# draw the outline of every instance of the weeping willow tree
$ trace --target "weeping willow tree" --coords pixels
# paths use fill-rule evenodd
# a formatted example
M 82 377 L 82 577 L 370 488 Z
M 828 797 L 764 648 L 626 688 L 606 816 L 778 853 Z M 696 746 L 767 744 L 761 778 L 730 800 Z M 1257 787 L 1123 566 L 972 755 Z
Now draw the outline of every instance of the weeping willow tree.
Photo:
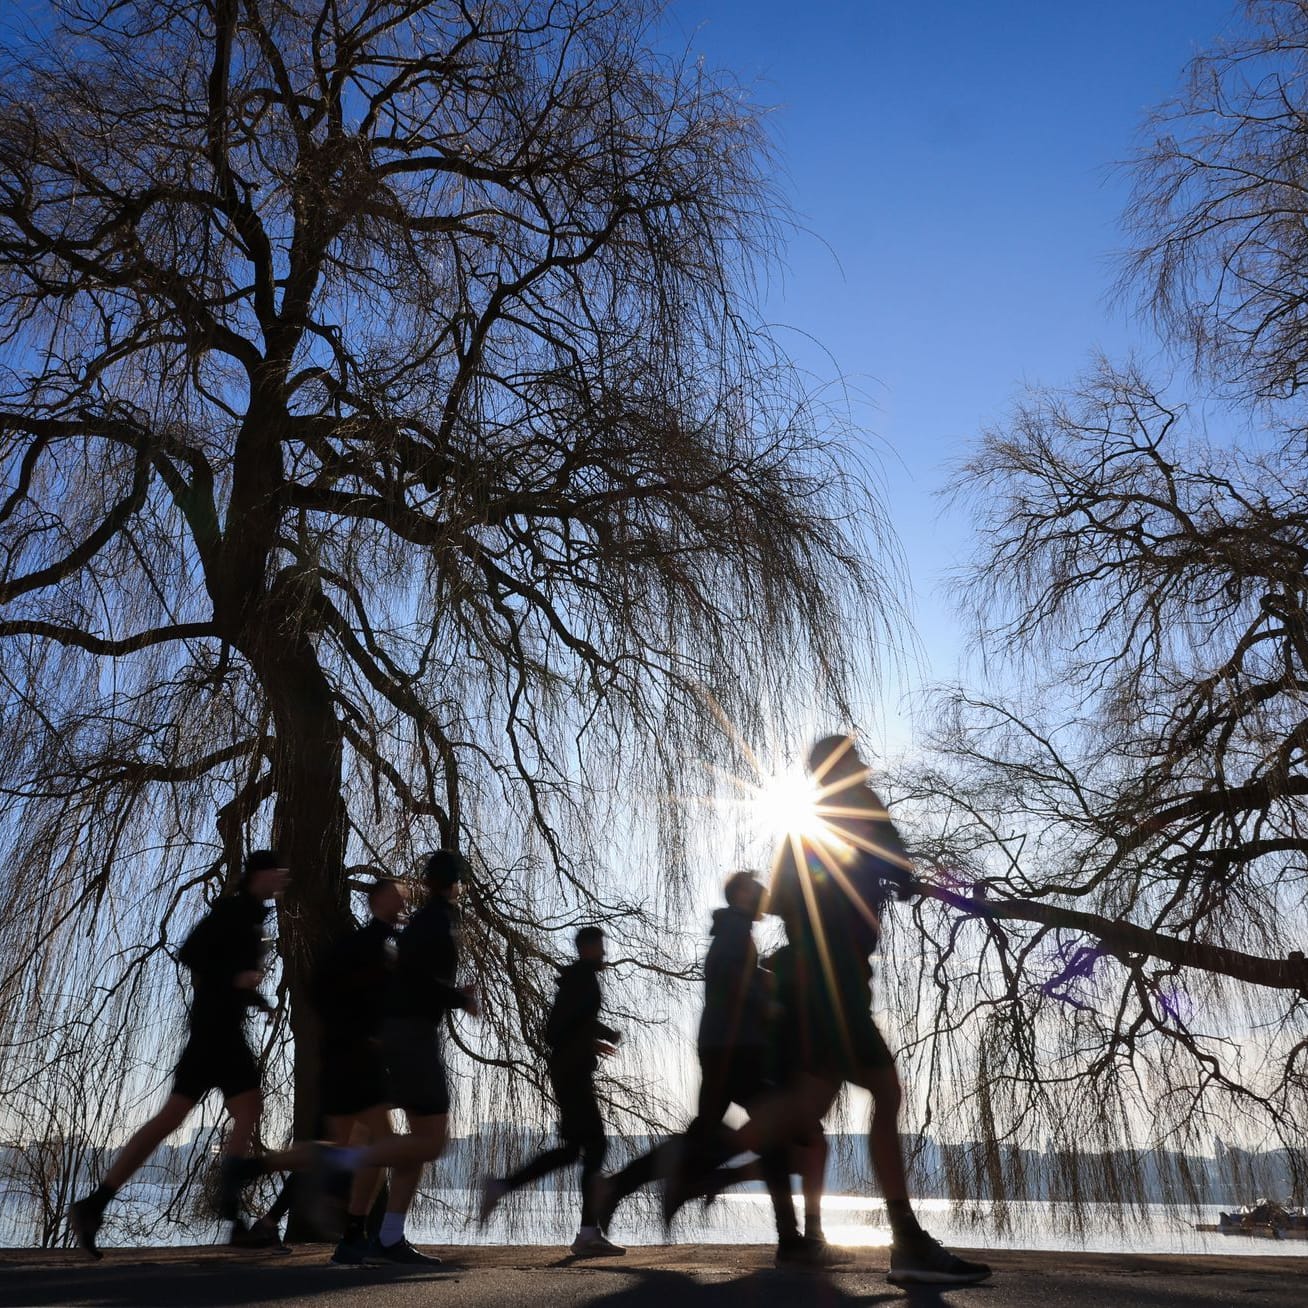
M 0 842 L 0 1100 L 58 1104 L 56 1036 L 76 1020 L 116 1033 L 102 1096 L 138 1109 L 158 1082 L 178 997 L 171 949 L 251 844 L 276 843 L 295 874 L 277 921 L 282 1001 L 265 1053 L 302 1134 L 315 1127 L 316 1022 L 305 989 L 322 942 L 344 923 L 353 869 L 407 870 L 427 847 L 460 846 L 474 861 L 469 947 L 488 1018 L 455 1034 L 468 1054 L 520 1081 L 530 1075 L 559 934 L 583 920 L 607 923 L 628 966 L 676 971 L 651 910 L 687 876 L 687 814 L 668 797 L 703 785 L 701 762 L 737 763 L 716 711 L 753 736 L 792 700 L 838 702 L 865 650 L 844 628 L 852 600 L 862 625 L 890 592 L 865 550 L 879 523 L 864 484 L 847 476 L 830 416 L 815 406 L 753 309 L 753 276 L 781 231 L 760 117 L 734 83 L 658 50 L 655 11 L 638 0 L 208 0 L 67 0 L 5 54 L 0 79 Z
M 1038 396 L 969 460 L 959 484 L 975 495 L 983 547 L 970 578 L 988 649 L 1007 651 L 994 687 L 942 691 L 925 760 L 894 779 L 917 825 L 916 849 L 933 880 L 901 942 L 898 1000 L 910 1014 L 918 1076 L 932 1083 L 933 1122 L 948 1137 L 980 1142 L 961 1162 L 956 1184 L 1020 1196 L 1046 1187 L 1071 1200 L 1142 1200 L 1147 1187 L 1194 1201 L 1206 1178 L 1187 1174 L 1185 1156 L 1208 1153 L 1215 1136 L 1288 1152 L 1282 1184 L 1302 1186 L 1308 1174 L 1303 1125 L 1308 1108 L 1308 907 L 1308 720 L 1303 703 L 1308 683 L 1308 459 L 1296 445 L 1261 454 L 1202 445 L 1135 373 L 1101 373 L 1079 393 Z M 1015 670 L 1027 676 L 1021 696 L 1001 690 Z M 1018 1166 L 1016 1149 L 1040 1156 Z
M 942 690 L 927 758 L 896 777 L 934 881 L 903 938 L 898 1000 L 919 1016 L 908 1031 L 918 1076 L 948 1088 L 932 1096 L 932 1119 L 956 1138 L 980 1142 L 958 1160 L 954 1184 L 1018 1196 L 1042 1185 L 1072 1200 L 1140 1201 L 1149 1190 L 1192 1201 L 1203 1187 L 1186 1154 L 1207 1153 L 1215 1135 L 1272 1151 L 1276 1172 L 1261 1183 L 1303 1191 L 1308 1177 L 1308 814 L 1308 453 L 1300 392 L 1308 358 L 1304 162 L 1308 154 L 1308 5 L 1301 0 L 1256 0 L 1238 32 L 1193 62 L 1183 93 L 1152 118 L 1127 217 L 1134 244 L 1123 281 L 1225 406 L 1219 411 L 1238 434 L 1220 443 L 1136 368 L 1102 364 L 1084 385 L 1034 395 L 965 462 L 953 491 L 973 511 L 978 551 L 960 586 L 991 676 L 985 685 Z

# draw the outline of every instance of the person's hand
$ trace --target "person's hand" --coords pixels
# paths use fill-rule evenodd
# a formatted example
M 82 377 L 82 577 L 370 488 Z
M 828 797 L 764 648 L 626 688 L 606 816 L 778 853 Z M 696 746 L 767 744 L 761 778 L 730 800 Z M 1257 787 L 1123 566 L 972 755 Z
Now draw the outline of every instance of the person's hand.
M 263 971 L 259 969 L 251 969 L 236 973 L 233 982 L 234 987 L 241 990 L 256 990 L 263 978 Z
M 478 1019 L 481 1015 L 481 1008 L 478 990 L 475 985 L 469 985 L 461 988 L 461 992 L 465 997 L 466 1001 L 465 1010 L 473 1017 Z
M 595 1045 L 596 1053 L 601 1057 L 610 1057 L 617 1053 L 617 1049 L 615 1044 L 604 1040 L 597 1040 Z

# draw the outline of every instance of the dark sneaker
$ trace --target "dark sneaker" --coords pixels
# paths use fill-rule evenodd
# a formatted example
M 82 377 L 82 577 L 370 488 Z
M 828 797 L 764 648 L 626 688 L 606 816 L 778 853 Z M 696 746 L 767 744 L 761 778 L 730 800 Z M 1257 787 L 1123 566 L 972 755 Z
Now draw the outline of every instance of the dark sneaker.
M 590 1235 L 579 1232 L 570 1246 L 570 1253 L 578 1257 L 604 1257 L 625 1255 L 626 1249 L 611 1242 L 599 1230 Z
M 781 1240 L 778 1245 L 775 1260 L 778 1267 L 821 1268 L 835 1266 L 847 1260 L 844 1252 L 831 1248 L 824 1239 L 810 1236 L 794 1236 Z
M 946 1249 L 937 1240 L 922 1232 L 910 1240 L 892 1245 L 890 1263 L 887 1279 L 894 1285 L 961 1285 L 977 1283 L 991 1276 L 991 1269 L 987 1264 L 970 1262 L 955 1255 Z
M 243 1221 L 236 1219 L 233 1223 L 229 1243 L 232 1247 L 251 1250 L 273 1251 L 290 1253 L 289 1249 L 283 1242 L 276 1224 L 261 1217 L 248 1229 Z
M 439 1257 L 423 1254 L 404 1238 L 392 1244 L 385 1245 L 376 1240 L 370 1241 L 364 1256 L 365 1263 L 372 1266 L 387 1265 L 438 1266 L 442 1263 Z
M 70 1228 L 79 1246 L 91 1257 L 97 1260 L 102 1259 L 103 1254 L 97 1247 L 96 1238 L 104 1219 L 104 1207 L 89 1197 L 75 1202 L 70 1206 L 68 1219 Z
M 348 1268 L 361 1267 L 365 1265 L 370 1248 L 369 1243 L 365 1240 L 340 1240 L 328 1264 L 333 1267 Z

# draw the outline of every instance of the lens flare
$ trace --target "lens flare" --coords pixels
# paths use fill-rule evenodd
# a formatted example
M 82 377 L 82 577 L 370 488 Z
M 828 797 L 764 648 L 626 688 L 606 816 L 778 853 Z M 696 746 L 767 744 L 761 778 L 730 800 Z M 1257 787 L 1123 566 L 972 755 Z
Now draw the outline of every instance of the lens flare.
M 759 826 L 766 829 L 775 840 L 790 836 L 816 840 L 824 836 L 825 826 L 817 811 L 819 794 L 817 786 L 810 777 L 793 771 L 766 777 L 759 783 L 755 800 Z

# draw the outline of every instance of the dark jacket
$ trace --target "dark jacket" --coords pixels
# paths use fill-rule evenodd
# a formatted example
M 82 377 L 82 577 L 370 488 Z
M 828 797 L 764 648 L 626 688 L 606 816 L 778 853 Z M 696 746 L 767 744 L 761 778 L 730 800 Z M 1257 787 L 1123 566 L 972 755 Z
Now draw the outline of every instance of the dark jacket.
M 426 904 L 412 916 L 397 938 L 395 968 L 389 989 L 388 1016 L 400 1018 L 418 1018 L 437 1022 L 449 1011 L 469 1007 L 469 999 L 456 984 L 459 956 L 460 918 L 457 906 L 441 896 L 433 894 Z
M 330 1042 L 368 1042 L 379 1035 L 395 964 L 394 927 L 373 917 L 365 926 L 352 928 L 334 942 L 319 965 L 315 988 L 315 999 L 324 1024 L 324 1038 Z
M 620 1034 L 599 1020 L 602 997 L 598 976 L 600 966 L 588 960 L 578 960 L 562 969 L 557 983 L 558 989 L 546 1023 L 545 1037 L 551 1051 L 550 1061 L 554 1066 L 593 1072 L 598 1062 L 595 1046 L 597 1039 L 616 1043 Z
M 752 919 L 742 911 L 729 907 L 714 911 L 710 947 L 704 962 L 705 1004 L 698 1033 L 698 1048 L 703 1049 L 757 1048 L 765 1045 L 767 1038 L 766 1023 L 768 1001 L 767 978 L 759 969 L 757 952 L 752 935 Z
M 187 937 L 177 957 L 190 971 L 194 994 L 189 1018 L 192 1028 L 239 1027 L 247 1007 L 268 1008 L 267 1002 L 257 990 L 235 988 L 234 979 L 242 972 L 263 969 L 268 946 L 265 925 L 268 907 L 243 891 L 218 900 Z
M 913 884 L 911 864 L 901 840 L 879 797 L 867 785 L 856 785 L 832 798 L 831 807 L 841 811 L 827 818 L 828 825 L 845 842 L 843 848 L 824 847 L 820 850 L 807 838 L 800 842 L 802 857 L 796 859 L 793 842 L 788 840 L 778 855 L 769 896 L 770 910 L 784 920 L 789 941 L 802 950 L 827 954 L 839 972 L 870 972 L 869 957 L 879 944 L 881 915 L 892 896 L 907 897 Z

